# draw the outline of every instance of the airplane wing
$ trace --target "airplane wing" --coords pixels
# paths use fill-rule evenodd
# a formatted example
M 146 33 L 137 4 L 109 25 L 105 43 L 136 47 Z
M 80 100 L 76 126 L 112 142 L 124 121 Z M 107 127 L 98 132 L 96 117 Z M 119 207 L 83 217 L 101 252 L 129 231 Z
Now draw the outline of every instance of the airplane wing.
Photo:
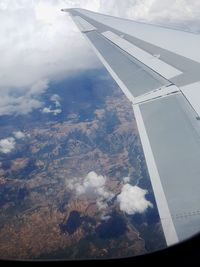
M 167 244 L 171 245 L 192 236 L 200 231 L 200 55 L 199 51 L 200 45 L 200 35 L 186 32 L 109 16 L 81 9 L 63 9 L 70 14 L 80 30 L 89 42 L 97 55 L 132 104 L 153 188 Z

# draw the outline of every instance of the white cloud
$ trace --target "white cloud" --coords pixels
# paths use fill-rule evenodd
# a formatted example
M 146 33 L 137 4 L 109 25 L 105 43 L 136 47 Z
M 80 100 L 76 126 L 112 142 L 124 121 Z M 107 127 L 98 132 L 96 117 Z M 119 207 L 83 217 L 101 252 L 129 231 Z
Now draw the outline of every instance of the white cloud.
M 13 133 L 16 139 L 21 139 L 25 138 L 25 134 L 23 132 L 19 131 Z
M 24 133 L 21 131 L 17 131 L 13 132 L 13 134 L 14 137 L 9 137 L 4 139 L 0 139 L 0 152 L 6 154 L 10 153 L 11 152 L 15 149 L 16 144 L 16 140 L 19 139 L 24 139 L 26 137 Z
M 61 99 L 59 95 L 55 94 L 51 96 L 50 101 L 51 99 L 52 103 L 53 101 L 56 107 L 60 107 L 62 105 L 60 103 Z
M 25 95 L 18 97 L 19 96 L 9 95 L 9 92 L 5 90 L 5 92 L 2 90 L 0 90 L 0 116 L 2 115 L 21 114 L 26 114 L 30 112 L 34 109 L 36 108 L 40 108 L 42 105 L 42 104 L 39 100 L 29 97 L 28 97 Z
M 44 107 L 46 108 L 43 108 L 42 112 L 44 113 L 48 113 L 47 114 L 52 112 L 50 108 Z
M 132 186 L 129 184 L 125 184 L 122 188 L 122 189 L 121 193 L 117 196 L 117 201 L 118 201 L 120 206 L 120 210 L 125 212 L 130 215 L 132 215 L 136 213 L 142 213 L 146 211 L 148 207 L 152 208 L 153 206 L 147 199 L 146 201 L 145 195 L 146 195 L 148 191 L 142 189 L 137 186 Z
M 10 138 L 2 139 L 0 141 L 0 152 L 6 154 L 7 154 L 14 150 L 15 148 L 16 143 L 14 138 L 12 137 L 8 137 Z
M 84 39 L 77 29 L 69 16 L 65 13 L 60 11 L 61 8 L 80 7 L 113 15 L 139 20 L 168 24 L 174 24 L 184 28 L 200 31 L 200 4 L 199 0 L 128 0 L 124 1 L 110 0 L 47 0 L 16 0 L 14 1 L 0 0 L 0 22 L 1 20 L 0 34 L 1 38 L 0 47 L 0 115 L 11 114 L 26 114 L 36 108 L 41 108 L 43 104 L 40 99 L 40 95 L 47 89 L 50 81 L 55 80 L 59 80 L 70 75 L 75 71 L 83 70 L 96 67 L 99 63 Z
M 110 219 L 112 217 L 109 215 L 102 214 L 104 215 L 101 216 L 101 220 L 106 221 Z
M 89 172 L 83 180 L 77 179 L 79 178 L 74 178 L 70 180 L 66 180 L 66 185 L 70 190 L 74 190 L 78 196 L 85 194 L 91 195 L 95 197 L 96 199 L 96 203 L 98 207 L 100 210 L 104 210 L 108 207 L 107 202 L 113 198 L 114 194 L 106 189 L 106 177 L 97 174 L 96 172 L 92 171 L 93 172 Z
M 61 100 L 59 96 L 60 95 L 55 94 L 53 95 L 52 95 L 50 99 L 53 103 L 55 107 L 56 108 L 52 108 L 52 106 L 46 107 L 45 106 L 42 110 L 42 113 L 47 113 L 45 114 L 51 113 L 56 116 L 57 115 L 61 113 L 62 112 L 61 105 L 59 101 Z
M 105 177 L 101 175 L 97 175 L 94 171 L 90 172 L 89 172 L 85 178 L 82 185 L 80 185 L 78 190 L 80 194 L 83 193 L 87 192 L 89 190 L 98 190 L 105 186 L 106 179 Z
M 43 107 L 42 113 L 47 113 L 45 114 L 51 113 L 56 116 L 57 115 L 61 113 L 63 111 L 60 109 L 52 109 L 49 107 L 45 107 L 44 109 Z

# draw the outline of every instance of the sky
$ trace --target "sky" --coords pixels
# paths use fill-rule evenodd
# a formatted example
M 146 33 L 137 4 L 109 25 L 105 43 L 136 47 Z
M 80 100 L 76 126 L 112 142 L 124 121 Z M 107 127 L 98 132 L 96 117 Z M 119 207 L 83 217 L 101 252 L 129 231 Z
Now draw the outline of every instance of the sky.
M 49 112 L 44 109 L 40 96 L 47 90 L 51 81 L 56 80 L 61 80 L 73 74 L 84 70 L 98 68 L 101 66 L 98 60 L 72 21 L 68 14 L 60 11 L 61 8 L 78 7 L 116 16 L 159 24 L 170 25 L 174 25 L 184 29 L 200 32 L 200 4 L 199 0 L 127 0 L 120 1 L 116 0 L 14 0 L 0 0 L 0 37 L 0 115 L 26 114 L 35 109 L 43 107 L 43 111 Z

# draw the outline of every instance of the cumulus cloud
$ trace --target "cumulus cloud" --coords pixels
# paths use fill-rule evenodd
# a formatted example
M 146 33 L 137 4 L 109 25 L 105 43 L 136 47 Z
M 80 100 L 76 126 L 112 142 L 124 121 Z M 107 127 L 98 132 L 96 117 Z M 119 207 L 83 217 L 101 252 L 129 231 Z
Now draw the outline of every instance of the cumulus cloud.
M 25 134 L 24 133 L 20 131 L 15 131 L 17 132 L 13 132 L 15 138 L 17 139 L 21 139 L 25 138 Z
M 8 137 L 10 138 L 2 139 L 0 141 L 0 152 L 6 154 L 7 154 L 14 150 L 15 148 L 16 143 L 14 138 L 12 137 Z
M 69 189 L 75 191 L 77 196 L 84 195 L 82 194 L 87 194 L 95 197 L 96 199 L 96 203 L 98 207 L 100 210 L 104 210 L 108 207 L 107 202 L 113 198 L 114 194 L 106 189 L 106 177 L 97 174 L 97 173 L 93 171 L 88 173 L 84 179 L 80 181 L 80 179 L 76 178 L 71 179 L 66 181 L 66 184 Z
M 51 113 L 56 116 L 57 115 L 61 113 L 62 112 L 61 105 L 59 101 L 61 100 L 59 96 L 60 95 L 55 94 L 51 96 L 50 100 L 53 102 L 54 107 L 53 109 L 51 105 L 48 107 L 46 107 L 42 109 L 42 113 L 47 113 L 45 114 Z
M 51 99 L 52 103 L 53 101 L 56 107 L 60 107 L 62 105 L 60 103 L 61 99 L 59 95 L 55 94 L 51 96 L 50 101 Z
M 9 137 L 4 139 L 0 139 L 0 152 L 6 154 L 7 154 L 13 151 L 15 148 L 17 140 L 23 139 L 27 136 L 21 131 L 14 131 L 13 134 L 14 137 Z
M 152 203 L 147 200 L 146 201 L 145 195 L 146 195 L 148 191 L 146 190 L 144 190 L 137 186 L 133 186 L 129 184 L 124 184 L 126 185 L 123 185 L 121 193 L 117 196 L 117 201 L 118 201 L 120 206 L 120 210 L 125 212 L 130 215 L 132 215 L 136 213 L 141 213 L 145 212 L 148 208 L 148 207 L 152 208 L 153 207 Z
M 51 113 L 56 116 L 57 115 L 61 113 L 63 111 L 60 109 L 51 109 L 51 107 L 45 107 L 44 109 L 43 107 L 42 113 L 46 113 L 47 114 Z
M 30 112 L 36 108 L 43 108 L 43 104 L 40 96 L 48 87 L 51 80 L 61 80 L 76 71 L 84 70 L 98 66 L 99 62 L 96 58 L 86 42 L 75 26 L 68 14 L 60 11 L 61 8 L 80 7 L 100 12 L 132 19 L 160 23 L 177 25 L 182 28 L 196 31 L 200 31 L 200 2 L 197 0 L 161 0 L 128 0 L 124 1 L 110 0 L 47 0 L 18 0 L 12 1 L 0 0 L 0 19 L 1 23 L 0 32 L 1 39 L 0 46 L 0 115 L 19 114 L 25 114 Z

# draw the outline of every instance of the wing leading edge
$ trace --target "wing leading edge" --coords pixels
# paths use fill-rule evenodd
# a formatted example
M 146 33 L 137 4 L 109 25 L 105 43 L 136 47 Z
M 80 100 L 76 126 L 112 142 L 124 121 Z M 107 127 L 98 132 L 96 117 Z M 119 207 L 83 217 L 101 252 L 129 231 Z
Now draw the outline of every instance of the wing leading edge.
M 192 236 L 200 231 L 200 123 L 199 117 L 200 111 L 200 104 L 197 100 L 200 96 L 200 57 L 197 52 L 200 45 L 200 36 L 194 34 L 113 17 L 81 9 L 66 9 L 62 10 L 69 12 L 78 27 L 93 48 L 96 54 L 132 104 L 138 127 L 151 181 L 153 188 L 167 244 L 171 245 Z

